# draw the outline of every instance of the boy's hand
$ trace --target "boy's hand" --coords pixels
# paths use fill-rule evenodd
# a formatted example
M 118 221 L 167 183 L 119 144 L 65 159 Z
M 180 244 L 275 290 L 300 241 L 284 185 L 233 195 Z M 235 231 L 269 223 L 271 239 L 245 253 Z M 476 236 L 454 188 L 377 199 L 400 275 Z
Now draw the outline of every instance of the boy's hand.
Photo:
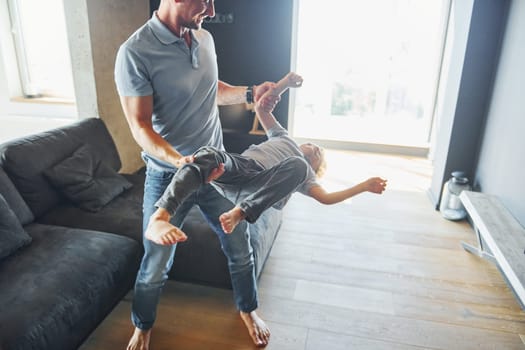
M 261 110 L 267 113 L 272 113 L 275 107 L 279 102 L 280 100 L 280 96 L 276 95 L 274 95 L 270 93 L 271 94 L 267 94 L 260 99 L 255 105 L 255 110 L 257 111 Z
M 273 82 L 265 82 L 261 84 L 253 86 L 253 94 L 254 102 L 258 102 L 261 97 L 269 90 L 274 89 L 276 84 Z
M 381 193 L 385 191 L 387 183 L 387 180 L 383 179 L 379 177 L 372 177 L 365 181 L 364 183 L 366 190 L 366 191 L 378 194 L 383 194 Z
M 290 88 L 294 88 L 301 87 L 303 83 L 303 77 L 294 72 L 291 72 L 287 74 L 283 80 L 283 82 L 286 86 Z

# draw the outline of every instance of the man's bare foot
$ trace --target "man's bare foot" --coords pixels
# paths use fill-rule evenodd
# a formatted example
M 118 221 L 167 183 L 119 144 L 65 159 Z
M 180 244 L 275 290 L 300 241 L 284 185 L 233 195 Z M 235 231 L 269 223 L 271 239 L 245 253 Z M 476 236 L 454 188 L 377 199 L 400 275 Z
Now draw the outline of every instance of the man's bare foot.
M 170 216 L 168 212 L 165 209 L 159 208 L 151 217 L 145 232 L 145 237 L 150 240 L 160 245 L 172 245 L 181 242 L 185 241 L 187 237 L 185 233 L 177 227 L 173 225 L 169 222 Z
M 270 335 L 270 331 L 268 327 L 262 319 L 258 317 L 255 311 L 248 313 L 240 312 L 241 319 L 243 320 L 248 330 L 248 331 L 254 342 L 258 347 L 263 347 L 267 345 L 269 341 Z
M 130 340 L 126 349 L 127 350 L 148 350 L 149 348 L 150 337 L 151 333 L 151 329 L 147 330 L 142 330 L 138 328 L 135 328 L 134 332 Z
M 229 211 L 222 214 L 219 218 L 222 228 L 225 233 L 231 233 L 239 223 L 241 221 L 245 218 L 245 214 L 242 209 L 236 206 Z

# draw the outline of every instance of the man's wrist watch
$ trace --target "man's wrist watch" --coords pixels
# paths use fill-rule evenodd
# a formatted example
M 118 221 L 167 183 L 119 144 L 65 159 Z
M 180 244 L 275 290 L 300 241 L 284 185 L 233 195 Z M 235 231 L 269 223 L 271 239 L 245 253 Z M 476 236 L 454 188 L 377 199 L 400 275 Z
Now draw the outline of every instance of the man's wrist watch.
M 254 101 L 253 90 L 253 86 L 248 86 L 246 90 L 246 101 L 248 104 L 252 104 Z

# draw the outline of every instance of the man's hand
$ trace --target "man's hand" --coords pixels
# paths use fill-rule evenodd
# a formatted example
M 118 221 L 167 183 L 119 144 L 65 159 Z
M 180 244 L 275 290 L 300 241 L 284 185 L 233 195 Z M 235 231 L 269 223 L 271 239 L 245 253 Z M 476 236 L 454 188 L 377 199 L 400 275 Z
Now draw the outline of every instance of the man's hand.
M 366 191 L 378 194 L 383 194 L 381 193 L 386 190 L 387 180 L 383 179 L 379 177 L 372 177 L 367 180 L 363 183 L 365 187 Z
M 206 181 L 206 183 L 209 183 L 217 179 L 224 174 L 225 170 L 224 165 L 223 163 L 220 163 L 218 167 L 212 170 L 209 176 Z M 195 157 L 193 155 L 189 156 L 185 156 L 181 157 L 177 160 L 176 160 L 174 165 L 178 168 L 179 168 L 187 164 L 193 163 L 195 161 Z
M 183 156 L 178 159 L 174 162 L 174 165 L 178 168 L 179 168 L 186 164 L 193 163 L 194 161 L 194 156 L 192 155 L 190 156 Z

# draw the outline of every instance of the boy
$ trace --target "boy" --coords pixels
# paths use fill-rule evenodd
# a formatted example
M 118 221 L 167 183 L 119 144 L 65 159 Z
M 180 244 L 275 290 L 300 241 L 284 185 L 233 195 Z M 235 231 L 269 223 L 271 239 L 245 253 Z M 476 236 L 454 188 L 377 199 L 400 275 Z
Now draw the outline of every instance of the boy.
M 298 191 L 315 199 L 324 204 L 335 204 L 365 191 L 380 194 L 385 190 L 386 180 L 376 176 L 343 191 L 328 192 L 315 180 L 323 171 L 325 166 L 324 153 L 318 146 L 310 143 L 298 145 L 288 136 L 288 132 L 278 122 L 272 113 L 273 105 L 265 102 L 270 95 L 279 96 L 288 88 L 298 87 L 302 85 L 302 78 L 294 73 L 290 73 L 277 83 L 275 87 L 264 95 L 255 106 L 256 114 L 269 139 L 259 145 L 253 145 L 241 155 L 228 153 L 211 147 L 203 147 L 190 157 L 185 157 L 184 162 L 161 198 L 156 204 L 158 209 L 152 216 L 145 234 L 146 238 L 158 244 L 169 245 L 186 240 L 186 235 L 178 228 L 170 224 L 169 220 L 187 196 L 211 179 L 227 193 L 236 194 L 236 206 L 219 217 L 224 233 L 231 233 L 239 222 L 243 220 L 254 223 L 263 211 L 271 206 L 282 209 L 293 192 Z M 224 163 L 224 173 L 216 178 L 210 178 L 212 170 L 217 168 Z

